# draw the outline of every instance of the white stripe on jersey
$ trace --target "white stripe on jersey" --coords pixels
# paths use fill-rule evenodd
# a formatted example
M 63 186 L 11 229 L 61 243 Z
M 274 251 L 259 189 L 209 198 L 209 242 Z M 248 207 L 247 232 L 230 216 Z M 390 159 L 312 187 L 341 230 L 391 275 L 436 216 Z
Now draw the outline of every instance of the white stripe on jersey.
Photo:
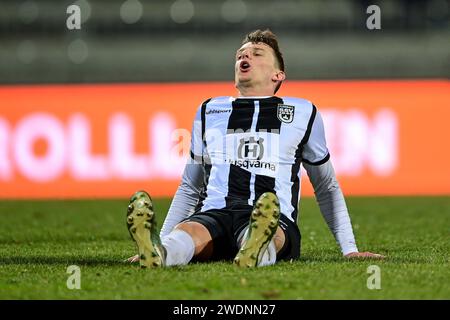
M 250 197 L 248 200 L 248 204 L 252 206 L 254 205 L 255 197 L 255 180 L 256 176 L 254 172 L 251 173 L 250 186 Z M 258 119 L 259 113 L 259 101 L 256 100 L 254 104 L 254 112 L 252 121 L 251 132 L 256 132 L 256 127 Z
M 203 204 L 202 211 L 227 207 L 226 206 L 225 195 L 227 194 L 227 190 L 230 166 L 223 162 L 223 157 L 222 150 L 212 150 L 215 143 L 221 143 L 216 140 L 219 132 L 222 136 L 226 136 L 228 121 L 232 111 L 214 114 L 205 116 L 206 139 L 207 151 L 209 154 L 212 167 L 211 169 L 207 187 L 207 196 Z M 206 106 L 205 113 L 216 111 L 222 111 L 231 110 L 231 105 L 229 97 L 224 97 L 222 98 L 215 98 L 213 108 L 209 102 Z M 216 130 L 212 136 L 207 129 L 213 125 Z

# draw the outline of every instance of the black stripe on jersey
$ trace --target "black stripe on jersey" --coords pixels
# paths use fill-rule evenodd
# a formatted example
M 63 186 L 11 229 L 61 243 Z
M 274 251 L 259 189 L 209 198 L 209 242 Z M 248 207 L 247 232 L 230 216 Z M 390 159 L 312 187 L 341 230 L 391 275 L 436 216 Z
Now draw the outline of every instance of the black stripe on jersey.
M 294 209 L 291 215 L 293 221 L 297 221 L 298 209 L 299 194 L 300 182 L 298 175 L 300 167 L 302 160 L 302 154 L 304 145 L 308 142 L 317 111 L 316 107 L 312 104 L 312 110 L 310 118 L 308 122 L 307 128 L 303 138 L 302 139 L 296 150 L 295 157 L 295 162 L 291 170 L 291 182 L 293 182 L 291 189 L 291 204 Z
M 250 172 L 230 163 L 230 167 L 228 181 L 228 193 L 225 199 L 227 208 L 232 205 L 238 203 L 242 204 L 243 201 L 247 201 L 250 197 L 250 182 L 251 174 Z
M 278 111 L 278 105 L 283 103 L 283 99 L 276 97 L 270 97 L 272 98 L 263 99 L 259 100 L 259 113 L 256 128 L 257 132 L 261 131 L 265 131 L 270 132 L 276 131 L 279 133 L 281 125 L 281 121 L 279 120 L 277 115 Z
M 232 111 L 228 121 L 228 125 L 227 129 L 230 131 L 241 130 L 245 132 L 249 131 L 251 128 L 253 118 L 254 110 L 254 101 L 250 99 L 237 99 L 232 102 Z
M 201 110 L 201 133 L 202 143 L 203 147 L 206 147 L 205 135 L 206 121 L 206 107 L 212 98 L 210 98 L 208 99 L 202 103 Z
M 209 181 L 210 173 L 212 166 L 211 164 L 204 164 L 204 179 L 202 187 L 199 194 L 199 199 L 196 207 L 195 212 L 200 212 L 203 206 L 203 203 L 207 196 L 207 188 Z
M 313 103 L 312 107 L 312 111 L 307 127 L 307 129 L 303 138 L 299 145 L 299 146 L 298 150 L 303 151 L 303 146 L 308 142 L 311 132 L 313 123 L 314 123 L 315 118 L 317 111 L 317 109 Z M 301 158 L 301 153 L 300 156 Z
M 271 192 L 276 193 L 274 189 L 275 189 L 275 178 L 267 176 L 261 175 L 255 175 L 255 197 L 255 201 L 265 192 Z
M 321 160 L 315 162 L 311 162 L 305 159 L 303 159 L 303 162 L 310 165 L 316 166 L 321 165 L 327 162 L 330 158 L 330 154 L 328 152 L 327 155 Z

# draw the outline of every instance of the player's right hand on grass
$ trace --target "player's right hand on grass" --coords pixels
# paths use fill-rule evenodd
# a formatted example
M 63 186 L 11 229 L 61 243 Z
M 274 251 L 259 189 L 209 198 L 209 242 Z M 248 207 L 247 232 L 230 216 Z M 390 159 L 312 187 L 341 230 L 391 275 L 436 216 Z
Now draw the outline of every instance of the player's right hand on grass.
M 351 259 L 382 259 L 386 258 L 386 256 L 379 254 L 368 252 L 352 252 L 347 254 L 346 253 L 345 257 Z
M 139 261 L 139 255 L 135 255 L 125 260 L 124 262 L 134 263 Z

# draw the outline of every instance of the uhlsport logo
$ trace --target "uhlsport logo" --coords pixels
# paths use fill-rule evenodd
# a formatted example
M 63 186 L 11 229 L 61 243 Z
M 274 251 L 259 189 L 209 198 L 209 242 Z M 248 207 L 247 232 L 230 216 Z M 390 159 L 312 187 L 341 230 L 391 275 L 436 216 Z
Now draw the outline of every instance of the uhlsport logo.
M 205 112 L 206 115 L 214 114 L 229 113 L 233 110 L 229 109 L 210 109 Z
M 282 104 L 278 104 L 277 112 L 277 116 L 279 120 L 285 123 L 290 123 L 293 121 L 294 115 L 294 106 L 286 105 Z

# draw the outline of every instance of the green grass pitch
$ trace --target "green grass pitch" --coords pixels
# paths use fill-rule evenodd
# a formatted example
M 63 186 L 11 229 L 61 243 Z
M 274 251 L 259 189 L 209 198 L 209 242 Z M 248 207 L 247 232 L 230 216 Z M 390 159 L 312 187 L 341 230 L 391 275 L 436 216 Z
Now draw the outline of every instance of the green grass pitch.
M 301 204 L 300 223 L 302 234 L 302 258 L 298 261 L 280 263 L 274 266 L 247 270 L 236 269 L 231 263 L 206 263 L 152 270 L 145 270 L 122 261 L 136 252 L 125 226 L 126 200 L 40 201 L 0 201 L 0 299 L 7 299 L 450 299 L 449 237 L 450 233 L 450 197 L 348 197 L 347 200 L 359 248 L 387 255 L 386 261 L 348 261 L 343 258 L 319 211 L 314 198 L 303 198 Z M 81 271 L 81 290 L 69 290 L 65 284 L 69 276 L 66 268 L 71 265 L 78 265 Z M 368 290 L 367 285 L 369 265 L 379 265 L 381 272 L 381 289 Z M 171 201 L 167 199 L 155 199 L 155 205 L 160 225 Z

